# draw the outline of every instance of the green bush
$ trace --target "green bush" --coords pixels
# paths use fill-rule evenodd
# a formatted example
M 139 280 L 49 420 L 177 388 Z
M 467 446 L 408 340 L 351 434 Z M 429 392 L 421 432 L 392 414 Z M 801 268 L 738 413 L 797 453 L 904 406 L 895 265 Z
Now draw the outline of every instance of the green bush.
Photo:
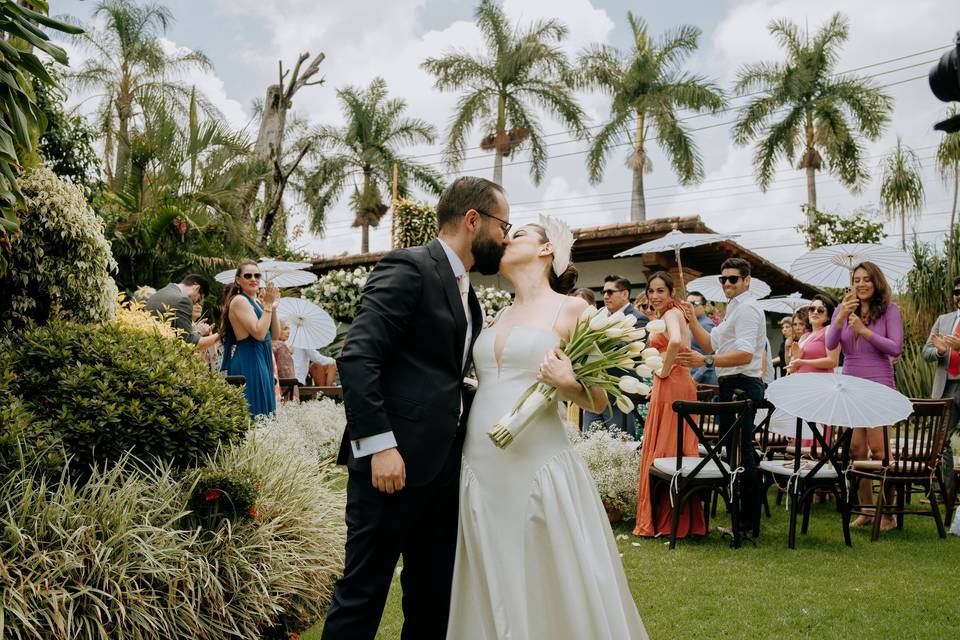
M 11 393 L 18 397 L 45 434 L 58 439 L 79 465 L 102 464 L 117 460 L 128 450 L 141 459 L 157 458 L 181 467 L 215 451 L 221 444 L 236 441 L 249 429 L 249 414 L 243 394 L 196 357 L 194 350 L 183 342 L 117 325 L 78 325 L 57 321 L 42 327 L 21 331 L 0 350 L 0 371 L 15 373 L 16 379 L 9 383 Z
M 188 506 L 190 491 L 201 472 L 193 470 L 184 479 L 168 465 L 142 466 L 126 458 L 107 470 L 95 469 L 85 482 L 77 482 L 68 470 L 54 483 L 23 468 L 0 479 L 0 503 L 5 504 L 0 551 L 0 638 L 11 639 L 68 638 L 72 640 L 130 639 L 205 640 L 276 637 L 283 638 L 306 629 L 324 614 L 341 561 L 344 541 L 343 492 L 334 490 L 312 461 L 281 455 L 265 444 L 251 440 L 220 452 L 210 461 L 209 469 L 225 474 L 246 474 L 262 478 L 257 518 L 240 524 L 225 519 L 215 532 L 193 527 Z
M 37 166 L 17 181 L 25 197 L 25 205 L 19 209 L 20 232 L 13 236 L 9 269 L 0 279 L 0 324 L 10 323 L 15 328 L 21 328 L 31 321 L 43 323 L 56 319 L 85 323 L 112 320 L 118 289 L 109 274 L 117 269 L 110 246 L 105 238 L 102 223 L 86 203 L 82 189 L 59 178 L 48 168 Z

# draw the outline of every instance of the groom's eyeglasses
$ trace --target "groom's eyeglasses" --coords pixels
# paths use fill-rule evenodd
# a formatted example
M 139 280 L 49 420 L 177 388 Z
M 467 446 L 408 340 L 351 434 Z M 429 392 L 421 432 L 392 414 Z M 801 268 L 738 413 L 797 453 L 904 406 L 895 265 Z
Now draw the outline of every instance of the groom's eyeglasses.
M 496 216 L 487 213 L 479 209 L 474 208 L 474 210 L 481 215 L 491 218 L 501 223 L 500 226 L 505 236 L 509 235 L 509 233 L 512 228 L 512 224 Z
M 741 280 L 741 276 L 737 275 L 727 276 L 721 276 L 717 277 L 722 285 L 728 282 L 731 284 L 735 285 Z

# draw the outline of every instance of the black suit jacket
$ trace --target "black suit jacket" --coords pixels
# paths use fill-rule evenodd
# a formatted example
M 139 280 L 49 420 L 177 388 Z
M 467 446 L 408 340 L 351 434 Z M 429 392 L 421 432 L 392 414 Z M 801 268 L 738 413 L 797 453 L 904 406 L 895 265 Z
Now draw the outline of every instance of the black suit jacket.
M 383 258 L 368 277 L 356 316 L 348 333 L 337 364 L 343 388 L 347 422 L 338 460 L 352 470 L 369 472 L 371 456 L 355 458 L 349 441 L 392 431 L 405 464 L 408 485 L 421 486 L 436 478 L 450 455 L 458 455 L 462 445 L 461 400 L 464 426 L 470 398 L 462 381 L 473 360 L 470 354 L 464 366 L 463 354 L 467 325 L 456 280 L 447 257 L 438 239 L 424 246 L 394 251 Z M 472 287 L 468 296 L 472 317 L 471 349 L 481 328 L 483 314 Z
M 181 331 L 181 336 L 187 343 L 196 344 L 200 338 L 199 334 L 193 332 L 192 314 L 193 310 L 193 304 L 189 298 L 184 296 L 177 284 L 171 283 L 150 296 L 144 306 L 145 310 L 161 315 L 173 310 L 174 314 L 172 321 L 173 326 Z

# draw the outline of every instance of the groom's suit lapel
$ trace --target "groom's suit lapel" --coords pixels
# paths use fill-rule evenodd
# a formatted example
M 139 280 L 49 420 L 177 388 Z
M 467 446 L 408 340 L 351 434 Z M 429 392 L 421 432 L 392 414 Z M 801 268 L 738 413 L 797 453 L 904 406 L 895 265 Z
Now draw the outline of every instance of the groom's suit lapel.
M 463 312 L 463 308 L 457 283 L 451 266 L 442 246 L 436 238 L 427 245 L 428 252 L 433 259 L 436 272 L 441 282 L 447 303 L 456 325 L 456 334 L 453 346 L 453 351 L 455 363 L 458 369 L 462 360 L 462 352 L 466 334 L 467 322 Z
M 465 377 L 471 366 L 473 359 L 473 347 L 483 327 L 484 317 L 483 310 L 471 284 L 468 297 L 468 302 L 472 317 L 472 335 L 468 353 L 462 373 Z

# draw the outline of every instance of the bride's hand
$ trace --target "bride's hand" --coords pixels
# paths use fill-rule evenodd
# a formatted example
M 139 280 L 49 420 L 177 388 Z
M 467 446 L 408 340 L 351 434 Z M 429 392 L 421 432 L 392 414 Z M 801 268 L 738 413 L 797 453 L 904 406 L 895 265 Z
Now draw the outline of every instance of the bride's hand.
M 537 378 L 539 382 L 561 390 L 575 387 L 579 387 L 573 372 L 572 364 L 568 356 L 560 348 L 555 348 L 547 353 L 540 367 Z

